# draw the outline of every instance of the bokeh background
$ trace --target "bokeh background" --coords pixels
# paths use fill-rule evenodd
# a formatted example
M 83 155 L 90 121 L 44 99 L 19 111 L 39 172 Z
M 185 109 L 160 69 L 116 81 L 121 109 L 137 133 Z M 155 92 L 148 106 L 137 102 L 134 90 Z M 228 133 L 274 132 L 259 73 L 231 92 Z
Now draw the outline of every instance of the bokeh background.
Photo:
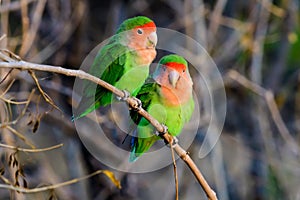
M 154 20 L 158 27 L 163 27 L 179 31 L 197 40 L 208 52 L 216 64 L 224 80 L 227 99 L 227 113 L 223 131 L 212 152 L 200 160 L 198 153 L 202 143 L 207 125 L 207 116 L 201 114 L 199 131 L 193 143 L 188 150 L 210 185 L 217 193 L 219 199 L 292 199 L 300 199 L 300 53 L 299 0 L 250 0 L 246 1 L 228 0 L 205 1 L 201 0 L 113 0 L 109 1 L 75 0 L 0 0 L 0 49 L 7 49 L 29 62 L 56 65 L 71 69 L 78 69 L 89 52 L 102 41 L 113 35 L 119 24 L 125 19 L 138 15 L 144 15 Z M 39 84 L 63 112 L 57 110 L 44 100 L 36 89 L 36 85 L 27 72 L 0 69 L 0 143 L 29 148 L 33 146 L 40 148 L 63 143 L 63 147 L 54 150 L 37 153 L 24 153 L 0 147 L 0 183 L 5 184 L 8 179 L 15 185 L 17 179 L 20 185 L 27 184 L 29 188 L 39 187 L 57 183 L 80 177 L 99 169 L 111 170 L 122 183 L 121 191 L 104 175 L 96 176 L 76 184 L 49 191 L 31 194 L 22 194 L 0 188 L 0 199 L 167 199 L 174 199 L 175 194 L 173 170 L 171 165 L 160 170 L 143 174 L 126 173 L 111 169 L 94 158 L 86 149 L 79 139 L 74 125 L 70 120 L 72 113 L 72 89 L 74 78 L 51 73 L 37 72 Z M 179 199 L 207 199 L 192 174 L 182 161 L 178 159 L 177 164 L 179 180 Z M 122 143 L 111 121 L 112 114 L 104 109 L 99 118 L 106 126 L 113 139 Z M 23 171 L 25 178 L 21 175 L 16 176 L 16 169 Z M 13 101 L 26 101 L 27 103 L 17 104 Z M 192 51 L 187 44 L 184 48 L 188 51 Z M 12 165 L 11 160 L 16 160 L 17 164 Z

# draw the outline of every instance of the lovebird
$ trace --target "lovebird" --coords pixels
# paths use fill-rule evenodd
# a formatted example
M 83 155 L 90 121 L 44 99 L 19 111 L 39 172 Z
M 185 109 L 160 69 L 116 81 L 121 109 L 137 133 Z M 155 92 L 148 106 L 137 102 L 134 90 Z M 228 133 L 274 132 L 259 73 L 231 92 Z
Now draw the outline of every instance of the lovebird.
M 160 122 L 168 127 L 168 131 L 172 136 L 176 136 L 180 134 L 184 126 L 190 119 L 194 110 L 194 102 L 192 93 L 193 91 L 193 83 L 189 73 L 187 61 L 183 57 L 173 54 L 162 57 L 159 62 L 152 76 L 148 78 L 145 84 L 141 88 L 136 97 L 141 100 L 142 106 L 146 111 Z M 133 109 L 130 113 L 130 115 L 133 121 L 137 126 L 134 132 L 135 137 L 132 137 L 131 144 L 131 151 L 129 159 L 130 163 L 134 161 L 151 147 L 155 142 L 161 138 L 155 134 L 156 130 L 147 119 L 142 117 L 136 112 Z
M 126 91 L 130 95 L 135 96 L 149 75 L 149 67 L 156 56 L 156 52 L 157 36 L 155 23 L 150 19 L 144 16 L 139 16 L 125 20 L 119 27 L 115 35 L 111 37 L 110 41 L 100 49 L 89 71 L 90 74 L 100 78 L 101 79 L 122 90 Z M 83 84 L 83 93 L 82 98 L 72 118 L 73 121 L 88 114 L 101 106 L 105 106 L 112 103 L 115 100 L 111 92 L 104 88 L 86 80 Z

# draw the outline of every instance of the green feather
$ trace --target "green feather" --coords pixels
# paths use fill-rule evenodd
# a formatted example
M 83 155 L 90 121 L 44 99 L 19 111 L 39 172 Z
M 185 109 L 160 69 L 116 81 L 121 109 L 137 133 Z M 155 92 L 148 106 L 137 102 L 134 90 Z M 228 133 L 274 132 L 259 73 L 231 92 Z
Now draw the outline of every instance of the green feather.
M 188 66 L 187 61 L 182 57 L 175 54 L 170 54 L 172 55 L 165 56 L 162 58 L 161 59 L 159 62 L 160 64 L 164 64 L 168 63 L 173 62 L 181 64 L 185 64 L 183 65 Z
M 154 22 L 152 20 L 144 16 L 136 16 L 138 17 L 134 17 L 126 20 L 122 23 L 117 31 L 117 33 L 121 33 L 121 32 L 130 30 L 138 26 L 142 26 L 150 22 Z
M 146 82 L 150 82 L 143 85 L 136 97 L 140 99 L 142 103 L 143 108 L 151 115 L 161 123 L 165 124 L 168 128 L 169 133 L 174 136 L 179 135 L 182 130 L 183 126 L 189 121 L 192 115 L 194 108 L 194 101 L 192 97 L 191 97 L 190 101 L 184 104 L 177 107 L 169 107 L 163 104 L 161 100 L 159 95 L 160 85 L 156 83 L 155 84 L 153 79 L 149 78 Z M 131 111 L 130 115 L 132 119 L 137 125 L 136 136 L 132 142 L 132 149 L 129 160 L 130 162 L 134 161 L 145 152 L 149 150 L 152 145 L 161 138 L 153 134 L 157 131 L 150 123 L 149 121 L 142 117 L 135 111 Z
M 123 34 L 117 34 L 112 37 L 108 44 L 107 44 L 101 49 L 99 51 L 89 71 L 89 73 L 101 79 L 122 90 L 126 90 L 133 96 L 135 96 L 143 84 L 149 73 L 149 66 L 141 67 L 136 67 L 135 63 L 136 53 L 135 51 L 131 51 L 128 47 L 122 45 L 120 41 Z M 104 88 L 89 81 L 83 81 L 83 95 L 78 107 L 76 110 L 72 120 L 75 120 L 86 115 L 101 106 L 107 105 L 113 102 L 115 98 L 113 96 L 111 92 Z M 118 30 L 118 33 L 127 30 L 129 30 L 136 26 L 142 25 L 151 21 L 149 18 L 141 16 L 133 18 L 124 21 Z

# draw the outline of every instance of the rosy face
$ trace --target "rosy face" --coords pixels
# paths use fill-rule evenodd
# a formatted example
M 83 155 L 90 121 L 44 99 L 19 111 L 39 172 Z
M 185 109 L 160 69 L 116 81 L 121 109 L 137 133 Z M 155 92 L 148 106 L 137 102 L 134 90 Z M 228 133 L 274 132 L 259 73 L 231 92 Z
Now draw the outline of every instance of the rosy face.
M 155 24 L 152 22 L 148 22 L 150 23 L 144 24 L 145 25 L 135 27 L 131 32 L 130 37 L 130 43 L 127 45 L 130 47 L 134 49 L 154 49 L 157 43 L 157 39 L 156 28 Z
M 184 64 L 169 62 L 171 63 L 167 63 L 164 65 L 160 65 L 159 67 L 154 74 L 154 78 L 156 82 L 157 82 L 161 85 L 161 89 L 160 93 L 163 98 L 164 98 L 166 102 L 165 103 L 170 105 L 174 105 L 175 106 L 179 104 L 185 103 L 190 100 L 192 93 L 192 86 L 193 84 L 187 68 Z
M 136 51 L 138 55 L 139 59 L 137 60 L 137 64 L 142 65 L 146 64 L 150 64 L 154 59 L 156 55 L 156 51 L 155 49 L 157 42 L 156 25 L 152 22 L 151 22 L 141 26 L 139 26 L 135 28 L 130 31 L 127 37 L 127 41 L 128 41 L 126 45 L 127 46 L 131 49 Z

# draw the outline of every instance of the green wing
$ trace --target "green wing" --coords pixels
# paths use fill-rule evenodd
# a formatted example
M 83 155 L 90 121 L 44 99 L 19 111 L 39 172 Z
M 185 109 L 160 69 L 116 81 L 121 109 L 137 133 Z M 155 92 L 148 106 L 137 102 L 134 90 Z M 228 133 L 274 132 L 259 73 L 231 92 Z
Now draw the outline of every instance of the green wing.
M 181 132 L 183 127 L 185 123 L 189 121 L 193 112 L 194 108 L 194 101 L 192 97 L 189 102 L 184 105 L 176 107 L 167 107 L 161 104 L 158 91 L 160 85 L 156 83 L 148 83 L 143 86 L 139 92 L 137 96 L 142 102 L 144 109 L 161 123 L 166 123 L 164 124 L 168 126 L 170 135 L 177 136 Z M 131 110 L 131 116 L 133 120 L 138 126 L 135 133 L 138 137 L 133 137 L 131 142 L 132 148 L 129 159 L 130 163 L 134 161 L 145 152 L 149 150 L 152 145 L 158 140 L 161 139 L 157 136 L 153 135 L 155 130 L 153 126 L 144 118 L 139 115 L 135 112 Z
M 124 46 L 117 42 L 113 40 L 101 49 L 98 53 L 89 71 L 90 74 L 100 78 L 105 81 L 113 85 L 121 78 L 124 73 L 124 66 L 126 62 L 126 58 L 128 55 L 128 49 Z M 112 93 L 106 89 L 92 82 L 88 81 L 84 81 L 83 84 L 83 95 L 79 105 L 77 109 L 76 114 L 74 118 L 75 119 L 82 117 L 96 109 L 102 106 L 106 105 L 110 103 L 112 98 Z
M 153 97 L 157 95 L 156 90 L 157 92 L 157 87 L 161 87 L 151 78 L 147 78 L 146 82 L 141 88 L 136 96 L 136 98 L 140 99 L 141 100 L 143 109 L 147 111 L 149 106 L 154 98 Z M 130 112 L 130 116 L 133 121 L 136 125 L 138 125 L 142 117 L 142 116 L 137 113 L 136 111 L 132 110 Z
M 130 111 L 130 115 L 132 119 L 138 126 L 136 130 L 135 131 L 136 137 L 132 137 L 131 144 L 132 148 L 131 153 L 129 159 L 130 162 L 134 162 L 140 156 L 145 152 L 149 150 L 149 149 L 153 144 L 153 143 L 159 139 L 159 137 L 154 135 L 152 136 L 154 128 L 149 126 L 151 126 L 149 122 L 135 111 Z M 156 83 L 155 83 L 153 79 L 149 78 L 146 82 L 149 82 L 145 84 L 144 84 L 138 93 L 136 97 L 141 100 L 142 104 L 142 107 L 146 110 L 150 109 L 151 103 L 152 103 L 156 101 L 158 97 L 157 91 L 158 87 L 161 87 Z

